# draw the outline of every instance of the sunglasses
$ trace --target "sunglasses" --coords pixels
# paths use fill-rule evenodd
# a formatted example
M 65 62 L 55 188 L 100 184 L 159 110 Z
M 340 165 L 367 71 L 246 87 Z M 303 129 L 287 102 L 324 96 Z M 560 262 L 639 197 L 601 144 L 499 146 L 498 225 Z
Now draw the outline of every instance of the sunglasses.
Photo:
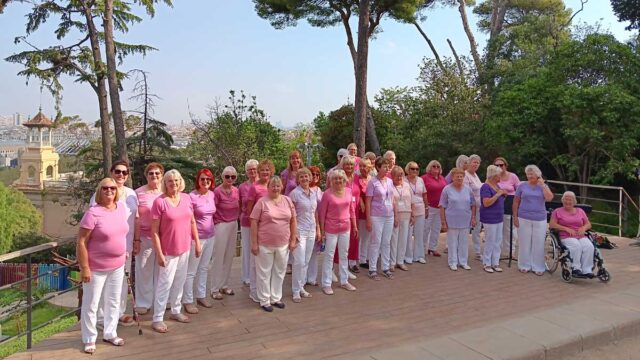
M 117 189 L 117 187 L 115 186 L 102 186 L 102 191 L 110 191 L 115 192 Z
M 312 176 L 316 177 L 320 177 L 320 173 L 313 173 Z
M 493 164 L 496 166 L 500 167 L 504 167 L 506 165 L 504 164 Z
M 440 165 L 433 165 L 432 168 L 440 168 Z
M 410 170 L 417 171 L 419 171 L 419 168 L 415 167 L 411 167 Z
M 118 175 L 122 175 L 127 176 L 129 173 L 129 171 L 127 170 L 114 169 L 113 172 L 114 174 Z
M 207 182 L 211 182 L 212 180 L 212 178 L 205 178 L 203 177 L 199 179 L 200 181 Z
M 224 175 L 224 178 L 228 180 L 229 179 L 235 180 L 238 177 L 235 175 Z
M 150 176 L 152 175 L 156 175 L 158 176 L 162 175 L 162 172 L 158 171 L 150 171 L 146 174 Z

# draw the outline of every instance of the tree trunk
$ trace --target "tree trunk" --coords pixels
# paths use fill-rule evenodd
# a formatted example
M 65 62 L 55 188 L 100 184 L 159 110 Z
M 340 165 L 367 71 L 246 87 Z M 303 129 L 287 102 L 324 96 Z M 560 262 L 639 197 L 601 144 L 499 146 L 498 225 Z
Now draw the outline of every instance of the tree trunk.
M 480 74 L 482 65 L 480 56 L 478 50 L 478 46 L 472 31 L 470 27 L 466 11 L 466 0 L 458 0 L 459 6 L 458 11 L 459 9 L 464 30 L 468 39 L 470 45 L 470 49 L 478 74 Z
M 355 110 L 354 133 L 354 141 L 358 148 L 358 155 L 363 157 L 365 150 L 365 145 L 367 122 L 367 79 L 368 57 L 369 26 L 370 6 L 370 0 L 360 0 L 359 5 L 359 11 L 357 55 L 355 69 L 355 99 L 354 106 Z
M 370 146 L 369 150 L 377 155 L 381 155 L 381 150 L 380 146 L 375 127 L 375 123 L 372 116 L 371 107 L 367 100 L 367 114 L 366 133 L 368 141 Z
M 463 82 L 467 80 L 465 80 L 464 68 L 463 68 L 461 60 L 458 55 L 450 39 L 448 37 L 446 40 L 451 50 L 456 62 L 456 64 L 458 68 L 459 74 Z
M 445 68 L 437 51 L 431 40 L 416 21 L 413 22 L 414 25 L 425 40 L 427 43 L 434 56 L 438 66 L 443 72 L 446 72 L 446 68 Z
M 115 46 L 113 35 L 113 0 L 105 0 L 105 12 L 103 22 L 107 68 L 107 72 L 112 114 L 114 125 L 116 144 L 116 150 L 118 159 L 128 161 L 126 142 L 125 128 L 120 99 L 119 94 L 119 84 L 117 76 Z
M 108 176 L 112 161 L 109 114 L 105 74 L 106 74 L 105 67 L 101 57 L 100 45 L 97 30 L 93 21 L 93 14 L 86 1 L 82 1 L 83 10 L 87 23 L 87 27 L 90 39 L 96 77 L 96 91 L 98 98 L 100 113 L 101 137 L 102 144 L 103 168 L 104 176 Z

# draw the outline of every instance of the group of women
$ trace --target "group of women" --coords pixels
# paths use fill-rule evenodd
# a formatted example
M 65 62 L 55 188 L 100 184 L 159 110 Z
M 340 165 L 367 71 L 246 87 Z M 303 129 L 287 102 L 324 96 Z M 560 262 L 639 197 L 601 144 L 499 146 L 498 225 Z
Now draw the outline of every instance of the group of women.
M 286 308 L 282 298 L 285 273 L 291 271 L 292 301 L 297 303 L 313 295 L 304 286 L 320 284 L 323 294 L 334 295 L 332 283 L 339 282 L 340 288 L 353 293 L 357 289 L 351 282 L 363 268 L 372 280 L 393 279 L 396 269 L 408 272 L 411 263 L 426 263 L 426 256 L 440 257 L 437 246 L 441 230 L 447 232 L 446 249 L 450 270 L 471 269 L 468 262 L 468 240 L 471 233 L 474 252 L 487 273 L 502 272 L 499 263 L 504 241 L 511 232 L 511 221 L 518 240 L 518 265 L 521 272 L 544 273 L 544 243 L 547 216 L 545 204 L 553 195 L 535 164 L 525 167 L 527 181 L 521 183 L 516 175 L 508 171 L 508 162 L 500 156 L 487 169 L 484 183 L 477 174 L 482 159 L 476 155 L 458 157 L 455 168 L 445 177 L 437 159 L 429 162 L 422 177 L 418 163 L 411 161 L 403 168 L 397 165 L 395 154 L 389 150 L 380 158 L 369 152 L 362 158 L 356 157 L 357 147 L 351 144 L 338 152 L 338 163 L 326 173 L 326 190 L 320 190 L 322 174 L 317 166 L 305 167 L 298 151 L 290 152 L 287 168 L 277 177 L 273 162 L 250 160 L 245 163 L 246 181 L 237 187 L 237 170 L 229 165 L 221 173 L 222 183 L 216 187 L 213 173 L 207 169 L 198 170 L 193 191 L 185 193 L 185 181 L 177 170 L 166 171 L 160 163 L 149 163 L 144 171 L 148 183 L 134 191 L 125 186 L 130 170 L 126 161 L 116 161 L 109 176 L 98 183 L 92 204 L 81 221 L 77 249 L 84 289 L 81 320 L 82 338 L 87 353 L 96 352 L 97 322 L 103 322 L 103 340 L 117 346 L 124 345 L 124 340 L 117 336 L 117 325 L 133 325 L 133 318 L 126 314 L 127 279 L 132 260 L 135 256 L 135 311 L 142 315 L 152 310 L 152 329 L 160 333 L 169 331 L 164 321 L 165 310 L 170 308 L 170 319 L 185 323 L 202 308 L 213 307 L 206 290 L 217 301 L 235 294 L 229 282 L 239 223 L 241 238 L 242 282 L 250 288 L 249 297 L 266 312 Z M 563 197 L 564 207 L 553 213 L 551 226 L 561 230 L 561 236 L 573 253 L 585 254 L 574 263 L 575 271 L 590 272 L 589 242 L 582 238 L 591 225 L 582 211 L 575 208 L 575 195 L 567 192 Z M 513 194 L 513 220 L 504 211 L 505 198 Z M 485 229 L 484 250 L 480 238 L 481 226 Z

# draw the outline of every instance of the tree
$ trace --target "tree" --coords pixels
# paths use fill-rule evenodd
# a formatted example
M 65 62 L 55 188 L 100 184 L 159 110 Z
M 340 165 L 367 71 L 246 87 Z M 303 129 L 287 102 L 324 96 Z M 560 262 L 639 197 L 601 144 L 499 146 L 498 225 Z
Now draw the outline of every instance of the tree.
M 6 186 L 0 183 L 0 217 L 3 221 L 0 221 L 0 253 L 6 253 L 13 247 L 16 236 L 40 231 L 42 223 L 42 216 L 33 205 L 29 199 L 22 193 Z
M 369 39 L 379 30 L 380 21 L 386 15 L 407 22 L 412 22 L 415 18 L 417 12 L 431 4 L 436 0 L 361 0 L 357 1 L 307 0 L 254 0 L 256 12 L 261 17 L 268 20 L 275 28 L 279 29 L 289 26 L 295 26 L 299 20 L 306 19 L 310 25 L 323 28 L 342 24 L 345 30 L 347 38 L 347 43 L 354 66 L 355 84 L 355 114 L 353 130 L 353 140 L 358 146 L 359 155 L 363 155 L 365 148 L 365 139 L 369 134 L 369 141 L 376 151 L 379 146 L 378 138 L 374 135 L 375 127 L 372 116 L 367 116 L 369 109 L 366 91 L 367 85 L 368 50 Z M 355 42 L 350 22 L 352 15 L 358 16 L 358 26 L 357 43 Z
M 619 21 L 629 21 L 630 25 L 626 27 L 626 30 L 640 29 L 640 0 L 611 0 L 611 4 L 615 15 L 618 17 Z

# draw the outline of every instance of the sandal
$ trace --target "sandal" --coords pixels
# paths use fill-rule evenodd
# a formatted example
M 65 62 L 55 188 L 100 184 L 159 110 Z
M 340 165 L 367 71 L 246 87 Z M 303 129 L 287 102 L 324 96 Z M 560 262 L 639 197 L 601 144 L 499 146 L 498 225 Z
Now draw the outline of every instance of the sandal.
M 183 304 L 184 310 L 189 314 L 198 314 L 199 312 L 199 310 L 196 305 L 192 304 Z
M 389 271 L 391 270 L 383 270 L 382 274 L 388 279 L 390 279 L 390 280 L 394 278 L 394 275 Z
M 118 322 L 120 326 L 127 327 L 135 325 L 135 321 L 132 316 L 126 314 L 119 318 Z
M 151 327 L 153 328 L 151 329 L 159 333 L 167 333 L 168 331 L 168 329 L 166 325 L 163 321 L 158 321 L 160 322 L 153 322 Z
M 370 271 L 368 276 L 373 280 L 375 281 L 379 281 L 381 280 L 377 273 L 378 272 L 372 271 Z
M 230 296 L 235 295 L 234 290 L 229 288 L 224 288 L 220 290 L 220 294 L 221 293 L 225 295 L 229 295 Z
M 529 270 L 525 269 L 519 269 L 519 272 L 525 274 L 529 272 Z
M 545 273 L 541 271 L 537 271 L 533 273 L 535 273 L 535 275 L 539 276 L 543 276 L 544 274 Z
M 187 323 L 191 322 L 191 319 L 187 316 L 181 313 L 177 313 L 179 314 L 171 314 L 170 319 L 182 323 Z
M 211 296 L 214 300 L 223 300 L 224 298 L 222 294 L 223 293 L 217 292 L 216 293 L 212 293 Z
M 354 265 L 349 268 L 349 270 L 353 273 L 359 273 L 360 271 L 358 266 L 356 265 Z
M 123 346 L 125 343 L 124 339 L 123 339 L 119 337 L 115 337 L 110 339 L 104 339 L 103 337 L 103 342 L 106 342 L 111 344 L 114 346 Z
M 96 344 L 94 343 L 88 343 L 84 344 L 84 353 L 90 354 L 94 354 L 96 350 Z

